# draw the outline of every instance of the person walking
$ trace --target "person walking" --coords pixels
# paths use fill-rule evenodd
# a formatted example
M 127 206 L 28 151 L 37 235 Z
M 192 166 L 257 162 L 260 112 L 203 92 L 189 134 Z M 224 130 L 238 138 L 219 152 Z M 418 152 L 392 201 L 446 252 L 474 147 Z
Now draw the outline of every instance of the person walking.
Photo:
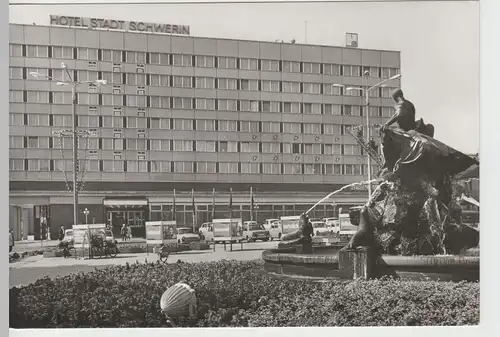
M 127 232 L 127 228 L 125 224 L 123 224 L 121 230 L 121 235 L 123 243 L 125 240 L 126 242 Z
M 129 224 L 127 227 L 127 237 L 128 241 L 130 241 L 132 237 L 131 228 Z
M 59 241 L 62 241 L 64 238 L 65 232 L 64 227 L 62 224 L 59 231 L 58 239 L 59 237 Z
M 9 233 L 9 253 L 13 251 L 12 250 L 15 244 L 12 228 L 11 230 L 10 228 Z

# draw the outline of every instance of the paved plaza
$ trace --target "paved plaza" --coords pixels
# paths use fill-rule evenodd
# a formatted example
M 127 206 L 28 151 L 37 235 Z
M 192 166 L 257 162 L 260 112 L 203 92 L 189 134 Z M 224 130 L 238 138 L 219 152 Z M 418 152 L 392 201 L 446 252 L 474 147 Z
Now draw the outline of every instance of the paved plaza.
M 18 262 L 11 263 L 9 269 L 9 287 L 28 284 L 37 280 L 38 278 L 46 276 L 54 277 L 67 275 L 74 272 L 88 272 L 100 267 L 112 265 L 122 265 L 138 262 L 142 263 L 146 261 L 155 263 L 158 259 L 157 255 L 144 253 L 138 254 L 129 254 L 123 253 L 114 258 L 90 259 L 92 260 L 69 258 L 44 258 L 41 255 L 29 257 Z M 229 251 L 229 244 L 224 251 L 223 245 L 217 245 L 216 250 L 192 251 L 181 252 L 176 254 L 172 254 L 168 259 L 168 263 L 174 263 L 178 260 L 185 262 L 202 262 L 237 259 L 241 261 L 259 259 L 263 250 L 277 247 L 278 242 L 248 243 L 243 244 L 243 251 L 239 244 L 233 245 L 233 251 Z

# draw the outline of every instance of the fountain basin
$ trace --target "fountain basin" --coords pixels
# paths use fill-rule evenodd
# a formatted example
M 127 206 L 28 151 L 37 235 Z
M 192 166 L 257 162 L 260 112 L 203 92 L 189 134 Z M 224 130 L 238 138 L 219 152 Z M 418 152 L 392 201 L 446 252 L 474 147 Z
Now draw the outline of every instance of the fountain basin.
M 465 251 L 463 255 L 411 256 L 399 256 L 385 255 L 377 257 L 371 249 L 366 247 L 354 250 L 342 250 L 343 245 L 313 247 L 313 254 L 297 254 L 293 248 L 268 250 L 263 252 L 262 257 L 265 262 L 264 270 L 273 274 L 302 278 L 302 277 L 326 279 L 361 279 L 378 278 L 386 276 L 415 280 L 457 281 L 479 281 L 479 249 L 472 249 Z

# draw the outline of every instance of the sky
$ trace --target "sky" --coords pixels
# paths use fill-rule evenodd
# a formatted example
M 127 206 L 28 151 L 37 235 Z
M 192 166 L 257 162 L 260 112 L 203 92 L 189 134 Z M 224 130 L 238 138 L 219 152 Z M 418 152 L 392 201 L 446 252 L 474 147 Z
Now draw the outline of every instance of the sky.
M 359 33 L 359 48 L 394 50 L 401 51 L 402 88 L 406 97 L 416 105 L 417 117 L 435 126 L 435 138 L 462 152 L 479 153 L 479 1 L 371 2 L 286 3 L 194 4 L 109 4 L 118 1 L 107 0 L 105 4 L 67 5 L 72 1 L 51 0 L 52 4 L 63 1 L 66 5 L 15 6 L 16 2 L 41 2 L 36 0 L 10 0 L 10 23 L 49 25 L 49 15 L 92 17 L 122 20 L 189 25 L 193 36 L 271 41 L 280 40 L 289 41 L 293 39 L 298 43 L 344 46 L 346 32 Z

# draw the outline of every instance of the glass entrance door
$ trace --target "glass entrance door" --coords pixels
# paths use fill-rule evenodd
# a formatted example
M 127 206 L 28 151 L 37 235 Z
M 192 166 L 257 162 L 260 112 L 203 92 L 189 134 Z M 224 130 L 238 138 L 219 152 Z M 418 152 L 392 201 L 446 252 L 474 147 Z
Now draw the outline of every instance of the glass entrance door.
M 112 229 L 115 238 L 121 238 L 121 228 L 124 224 L 130 227 L 132 231 L 132 235 L 135 236 L 135 232 L 134 228 L 141 228 L 145 226 L 144 219 L 144 211 L 140 211 L 136 210 L 132 211 L 110 210 L 107 213 L 107 219 L 108 223 Z

